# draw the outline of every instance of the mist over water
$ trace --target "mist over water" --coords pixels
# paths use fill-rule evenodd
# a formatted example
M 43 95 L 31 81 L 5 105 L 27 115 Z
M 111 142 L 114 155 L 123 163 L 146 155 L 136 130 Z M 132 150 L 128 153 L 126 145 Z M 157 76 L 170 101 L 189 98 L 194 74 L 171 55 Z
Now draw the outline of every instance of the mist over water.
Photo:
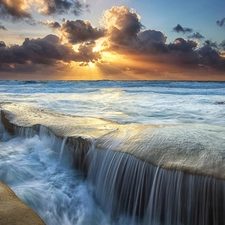
M 67 81 L 41 82 L 31 81 L 27 82 L 21 81 L 0 81 L 0 96 L 1 102 L 11 102 L 49 109 L 67 114 L 82 116 L 90 116 L 112 120 L 122 123 L 167 124 L 206 124 L 214 126 L 225 126 L 225 103 L 225 82 L 121 82 L 115 81 L 71 82 Z M 122 215 L 114 222 L 93 196 L 96 191 L 90 182 L 83 177 L 80 171 L 73 168 L 72 157 L 64 152 L 65 140 L 54 144 L 55 140 L 44 133 L 32 137 L 10 136 L 4 129 L 0 122 L 0 179 L 12 188 L 18 197 L 31 208 L 35 210 L 48 225 L 113 225 L 140 224 L 134 219 Z

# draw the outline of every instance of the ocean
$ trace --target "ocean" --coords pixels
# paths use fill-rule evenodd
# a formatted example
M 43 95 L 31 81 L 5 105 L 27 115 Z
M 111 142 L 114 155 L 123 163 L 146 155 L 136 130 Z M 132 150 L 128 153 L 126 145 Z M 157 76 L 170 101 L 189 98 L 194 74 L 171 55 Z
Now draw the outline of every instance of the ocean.
M 0 103 L 8 102 L 20 105 L 44 109 L 72 116 L 97 118 L 123 125 L 171 125 L 206 126 L 222 136 L 221 132 L 225 127 L 225 82 L 198 82 L 152 81 L 106 81 L 0 81 Z M 47 225 L 138 225 L 146 224 L 161 225 L 189 224 L 193 225 L 202 223 L 190 221 L 186 223 L 178 219 L 169 219 L 169 216 L 162 220 L 162 215 L 151 223 L 141 219 L 135 219 L 137 212 L 132 213 L 129 209 L 115 215 L 112 211 L 112 207 L 108 208 L 99 199 L 96 190 L 100 185 L 90 181 L 90 175 L 86 176 L 80 171 L 72 166 L 71 162 L 64 153 L 65 140 L 55 149 L 49 136 L 41 133 L 32 136 L 14 135 L 9 134 L 1 123 L 0 128 L 0 179 L 10 187 L 22 201 L 38 213 Z M 144 217 L 142 211 L 137 216 Z M 220 224 L 218 219 L 213 224 Z M 109 166 L 112 161 L 107 161 Z M 201 222 L 205 225 L 209 223 Z M 158 173 L 156 169 L 154 173 Z

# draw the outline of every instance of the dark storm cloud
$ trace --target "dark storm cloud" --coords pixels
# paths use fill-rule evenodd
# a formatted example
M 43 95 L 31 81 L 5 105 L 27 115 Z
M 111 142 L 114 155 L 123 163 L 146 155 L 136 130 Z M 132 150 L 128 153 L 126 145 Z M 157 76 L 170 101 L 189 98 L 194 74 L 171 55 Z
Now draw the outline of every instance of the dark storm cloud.
M 216 24 L 221 27 L 225 26 L 225 18 L 222 19 L 217 21 Z
M 62 36 L 68 39 L 69 42 L 73 44 L 89 41 L 95 40 L 103 36 L 104 36 L 104 30 L 99 29 L 92 27 L 92 26 L 89 21 L 85 21 L 79 20 L 71 21 L 67 20 L 67 21 L 63 23 L 61 28 Z
M 194 29 L 182 27 L 180 24 L 177 24 L 177 26 L 173 28 L 173 32 L 174 31 L 178 33 L 182 32 L 183 34 L 187 33 L 191 33 L 193 30 Z
M 84 4 L 77 0 L 44 0 L 45 4 L 45 7 L 41 10 L 40 11 L 41 13 L 46 15 L 61 14 L 67 13 L 69 12 L 75 14 L 76 16 L 81 14 L 83 11 L 88 10 L 88 5 Z
M 73 62 L 71 61 L 78 62 L 87 62 L 97 60 L 100 55 L 92 52 L 93 44 L 85 45 L 80 46 L 78 53 L 73 50 L 71 45 L 64 45 L 60 43 L 60 39 L 55 35 L 49 35 L 44 38 L 32 39 L 26 38 L 22 45 L 20 46 L 17 45 L 9 47 L 5 47 L 4 42 L 0 42 L 2 46 L 0 49 L 0 68 L 4 68 L 8 70 L 15 70 L 15 68 L 22 67 L 22 65 L 27 66 L 37 68 L 37 65 L 44 65 L 49 66 L 53 65 L 58 66 L 63 62 L 68 63 Z
M 206 38 L 198 32 L 196 32 L 188 36 L 188 38 L 192 38 L 201 40 L 202 39 Z

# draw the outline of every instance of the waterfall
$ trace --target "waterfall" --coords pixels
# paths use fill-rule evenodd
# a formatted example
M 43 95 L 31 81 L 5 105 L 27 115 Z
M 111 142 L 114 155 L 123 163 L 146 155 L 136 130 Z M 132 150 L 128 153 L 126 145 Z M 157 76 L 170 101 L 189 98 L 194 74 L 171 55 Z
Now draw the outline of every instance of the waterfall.
M 145 225 L 149 224 L 160 225 L 223 225 L 225 222 L 224 208 L 225 204 L 225 198 L 224 194 L 225 186 L 225 181 L 216 179 L 209 177 L 199 176 L 187 174 L 183 172 L 172 170 L 166 170 L 159 167 L 155 167 L 147 163 L 137 159 L 131 155 L 124 153 L 94 149 L 88 153 L 87 157 L 89 162 L 88 179 L 95 187 L 95 197 L 102 208 L 116 220 L 122 215 L 132 218 L 133 223 Z
M 67 137 L 64 137 L 62 143 L 60 151 L 59 161 L 61 161 L 63 156 L 65 146 L 67 139 Z
M 46 143 L 58 153 L 61 161 L 65 156 L 69 159 L 68 163 L 82 171 L 88 183 L 93 186 L 95 199 L 105 213 L 110 215 L 116 224 L 122 217 L 130 219 L 129 224 L 142 225 L 225 225 L 225 181 L 208 176 L 202 176 L 188 173 L 173 169 L 164 169 L 159 166 L 154 166 L 149 163 L 135 157 L 127 152 L 116 151 L 112 150 L 116 145 L 112 148 L 106 149 L 99 149 L 93 140 L 76 136 L 72 137 L 61 137 L 57 136 L 47 127 L 40 125 L 36 125 L 29 128 L 21 127 L 12 124 L 8 121 L 5 126 L 4 118 L 1 118 L 5 127 L 12 131 L 12 126 L 16 135 L 21 135 L 27 137 L 38 135 L 41 140 L 46 138 Z

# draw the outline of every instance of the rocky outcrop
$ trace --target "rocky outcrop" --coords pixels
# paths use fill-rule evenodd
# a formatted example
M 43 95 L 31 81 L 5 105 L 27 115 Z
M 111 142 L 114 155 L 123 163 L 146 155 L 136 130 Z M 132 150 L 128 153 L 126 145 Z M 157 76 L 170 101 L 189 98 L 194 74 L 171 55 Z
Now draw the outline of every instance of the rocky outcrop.
M 126 153 L 131 155 L 138 159 L 149 163 L 154 166 L 170 170 L 178 170 L 186 173 L 213 177 L 219 179 L 225 179 L 225 128 L 216 126 L 198 125 L 188 124 L 190 125 L 155 125 L 133 124 L 120 124 L 98 118 L 82 117 L 66 115 L 42 109 L 13 104 L 1 104 L 2 121 L 4 125 L 11 133 L 16 127 L 31 128 L 37 131 L 39 126 L 44 126 L 56 136 L 62 139 L 68 137 L 67 142 L 71 143 L 75 142 L 77 147 L 80 143 L 82 146 L 81 140 L 86 143 L 82 145 L 89 146 L 92 142 L 97 149 L 108 150 Z M 87 148 L 85 148 L 85 155 L 87 152 Z M 83 152 L 81 157 L 84 158 Z
M 1 104 L 2 123 L 6 129 L 19 135 L 30 136 L 35 134 L 46 135 L 53 139 L 52 143 L 56 143 L 61 154 L 62 149 L 72 156 L 75 166 L 85 173 L 88 181 L 94 185 L 94 191 L 96 199 L 102 209 L 111 214 L 115 220 L 120 218 L 121 214 L 131 216 L 135 222 L 131 224 L 184 225 L 225 225 L 225 219 L 225 131 L 225 127 L 189 124 L 183 125 L 155 125 L 133 124 L 120 124 L 101 119 L 66 115 L 46 110 L 14 104 Z

